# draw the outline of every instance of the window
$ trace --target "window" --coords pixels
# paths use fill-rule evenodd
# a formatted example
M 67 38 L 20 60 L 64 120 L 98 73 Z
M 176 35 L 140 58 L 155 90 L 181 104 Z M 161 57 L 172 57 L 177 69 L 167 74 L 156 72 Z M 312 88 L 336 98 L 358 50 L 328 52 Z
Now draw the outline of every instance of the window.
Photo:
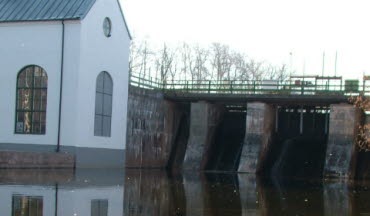
M 97 78 L 96 87 L 95 110 L 95 114 L 94 135 L 98 136 L 111 137 L 111 129 L 112 107 L 113 84 L 113 83 L 110 75 L 106 72 L 101 72 Z
M 17 80 L 16 118 L 15 133 L 26 134 L 45 134 L 46 130 L 46 118 L 47 96 L 47 92 L 48 78 L 45 70 L 38 66 L 32 65 L 24 68 L 19 72 Z
M 12 200 L 12 216 L 43 216 L 43 198 L 40 196 L 31 196 L 13 195 Z
M 108 214 L 108 200 L 104 199 L 100 200 L 101 199 L 91 200 L 91 216 L 107 216 Z
M 104 34 L 106 37 L 110 37 L 111 35 L 112 24 L 110 19 L 107 17 L 106 17 L 103 22 L 103 30 Z

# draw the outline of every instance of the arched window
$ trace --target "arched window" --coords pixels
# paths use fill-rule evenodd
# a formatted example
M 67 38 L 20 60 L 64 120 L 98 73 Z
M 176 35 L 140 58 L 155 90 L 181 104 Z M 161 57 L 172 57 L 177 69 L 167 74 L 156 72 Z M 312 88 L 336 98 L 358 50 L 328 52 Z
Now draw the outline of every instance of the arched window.
M 113 85 L 112 77 L 106 72 L 101 72 L 97 78 L 96 87 L 95 110 L 95 114 L 94 135 L 98 136 L 111 137 L 111 129 L 112 107 Z
M 21 71 L 20 71 L 17 78 L 16 121 L 15 129 L 15 133 L 28 134 L 45 134 L 46 130 L 46 119 L 47 97 L 47 93 L 48 79 L 47 74 L 44 69 L 35 65 L 24 67 Z

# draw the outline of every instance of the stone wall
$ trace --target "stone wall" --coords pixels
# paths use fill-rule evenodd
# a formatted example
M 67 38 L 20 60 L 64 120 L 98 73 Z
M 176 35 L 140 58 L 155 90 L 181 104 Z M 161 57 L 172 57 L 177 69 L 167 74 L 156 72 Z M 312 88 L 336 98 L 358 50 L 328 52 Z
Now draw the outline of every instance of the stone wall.
M 19 168 L 33 168 L 37 169 L 42 168 L 75 168 L 75 156 L 71 154 L 65 153 L 57 153 L 35 152 L 29 152 L 7 151 L 0 151 L 0 169 Z
M 185 112 L 181 104 L 176 104 L 165 100 L 162 91 L 144 89 L 130 86 L 129 90 L 128 111 L 127 133 L 126 156 L 126 167 L 147 168 L 162 168 L 166 167 L 168 162 L 174 141 L 176 137 L 175 135 L 178 128 L 181 116 Z

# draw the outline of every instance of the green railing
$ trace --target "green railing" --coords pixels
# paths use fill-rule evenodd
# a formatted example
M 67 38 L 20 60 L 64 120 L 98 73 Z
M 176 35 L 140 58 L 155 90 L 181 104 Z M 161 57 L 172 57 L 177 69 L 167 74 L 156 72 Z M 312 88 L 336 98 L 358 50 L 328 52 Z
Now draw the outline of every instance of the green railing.
M 170 80 L 162 83 L 160 80 L 147 77 L 142 77 L 134 75 L 130 75 L 130 84 L 142 88 L 162 90 L 168 92 L 190 93 L 223 94 L 272 94 L 307 95 L 349 95 L 370 94 L 370 85 L 352 85 L 346 85 L 341 82 L 338 84 L 322 84 L 306 82 L 297 82 L 292 80 L 286 81 L 264 80 L 231 80 L 233 81 L 200 80 L 193 81 L 187 80 Z

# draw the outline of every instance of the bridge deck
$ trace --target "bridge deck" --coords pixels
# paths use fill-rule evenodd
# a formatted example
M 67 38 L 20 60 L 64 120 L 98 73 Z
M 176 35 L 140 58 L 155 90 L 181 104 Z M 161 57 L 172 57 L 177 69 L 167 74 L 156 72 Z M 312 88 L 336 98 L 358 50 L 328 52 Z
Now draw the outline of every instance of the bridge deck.
M 171 91 L 166 90 L 164 93 L 165 98 L 172 101 L 184 102 L 201 101 L 221 102 L 228 103 L 242 103 L 256 101 L 269 103 L 280 104 L 308 104 L 327 105 L 337 103 L 345 103 L 349 101 L 350 96 L 342 95 L 300 95 L 266 94 L 219 94 L 197 93 L 191 93 Z
M 343 83 L 341 78 L 333 77 L 338 81 L 330 84 L 330 80 L 326 82 L 321 82 L 321 80 L 331 78 L 325 77 L 315 77 L 315 82 L 300 80 L 289 80 L 285 81 L 269 80 L 235 80 L 231 81 L 225 80 L 195 81 L 197 80 L 189 81 L 180 80 L 166 81 L 162 81 L 145 78 L 139 76 L 131 75 L 130 80 L 131 85 L 143 88 L 161 90 L 164 94 L 166 99 L 174 101 L 198 101 L 202 100 L 207 101 L 231 103 L 242 103 L 256 101 L 278 104 L 314 104 L 325 105 L 329 104 L 347 102 L 350 97 L 360 95 L 366 95 L 370 93 L 370 86 L 365 81 L 360 86 L 359 81 L 353 82 L 347 82 Z

